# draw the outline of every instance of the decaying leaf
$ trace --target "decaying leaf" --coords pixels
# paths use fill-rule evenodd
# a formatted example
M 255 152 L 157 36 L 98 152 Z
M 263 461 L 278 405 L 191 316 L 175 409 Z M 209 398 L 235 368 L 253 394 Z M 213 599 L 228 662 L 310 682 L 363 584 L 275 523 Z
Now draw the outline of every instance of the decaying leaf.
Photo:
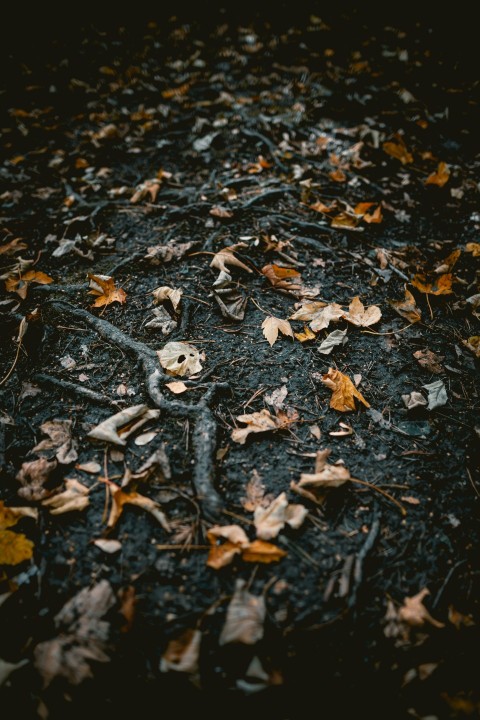
M 235 591 L 228 608 L 225 623 L 219 639 L 219 645 L 225 645 L 231 643 L 239 643 L 247 645 L 253 645 L 263 638 L 264 630 L 264 625 L 266 614 L 266 608 L 264 596 L 254 596 L 246 590 L 246 581 L 238 579 L 236 583 Z
M 233 218 L 234 213 L 226 208 L 219 205 L 216 205 L 211 207 L 209 214 L 214 217 L 223 218 Z
M 5 286 L 7 292 L 15 292 L 23 299 L 25 299 L 27 295 L 29 285 L 33 283 L 44 285 L 49 284 L 53 282 L 53 278 L 42 272 L 30 270 L 23 274 L 19 273 L 18 276 L 9 277 L 6 279 Z
M 174 288 L 167 286 L 162 286 L 151 292 L 154 298 L 154 304 L 161 304 L 169 300 L 175 313 L 179 308 L 181 300 L 183 294 L 183 290 L 179 288 Z
M 279 332 L 286 336 L 293 337 L 293 331 L 290 324 L 287 320 L 282 319 L 271 316 L 265 318 L 262 324 L 263 334 L 272 347 L 277 340 Z
M 109 487 L 112 499 L 112 503 L 107 524 L 108 529 L 114 527 L 122 514 L 125 505 L 134 505 L 150 513 L 160 524 L 166 532 L 170 532 L 171 528 L 165 515 L 161 509 L 159 504 L 148 498 L 136 492 L 125 492 L 113 483 L 109 483 Z
M 445 386 L 442 380 L 438 380 L 436 381 L 422 386 L 428 391 L 428 410 L 432 410 L 444 405 L 448 402 L 448 398 Z
M 115 602 L 115 596 L 108 581 L 102 580 L 91 588 L 85 587 L 65 605 L 55 618 L 55 625 L 59 633 L 56 638 L 37 644 L 34 653 L 34 664 L 44 680 L 44 687 L 48 687 L 55 677 L 64 677 L 71 685 L 79 685 L 87 678 L 92 677 L 91 662 L 108 662 L 107 647 L 110 624 L 102 619 Z
M 425 397 L 421 393 L 416 391 L 412 391 L 411 393 L 402 395 L 402 399 L 407 409 L 410 410 L 420 407 L 427 407 L 427 401 Z
M 193 676 L 197 675 L 199 668 L 199 659 L 202 636 L 201 630 L 187 629 L 177 638 L 169 642 L 160 662 L 160 671 L 165 673 L 172 671 L 183 673 Z
M 96 297 L 92 307 L 98 307 L 107 306 L 114 302 L 122 304 L 126 302 L 126 294 L 122 288 L 116 288 L 113 278 L 105 275 L 97 275 L 88 273 L 90 291 L 88 292 Z
M 430 174 L 425 181 L 425 185 L 435 185 L 439 187 L 443 187 L 448 181 L 450 177 L 450 173 L 449 166 L 444 162 L 439 162 L 438 166 L 436 171 Z
M 426 622 L 437 628 L 442 628 L 446 626 L 432 617 L 427 609 L 423 604 L 423 600 L 429 593 L 429 589 L 425 588 L 414 596 L 405 598 L 403 604 L 398 611 L 398 617 L 400 621 L 412 627 L 422 627 Z
M 241 242 L 230 246 L 223 248 L 216 253 L 210 264 L 210 267 L 228 273 L 228 266 L 233 266 L 238 267 L 250 273 L 253 271 L 234 255 L 235 251 L 249 247 L 246 243 Z
M 307 489 L 315 491 L 336 488 L 340 487 L 351 480 L 351 475 L 349 470 L 342 464 L 338 464 L 330 465 L 327 461 L 331 453 L 331 449 L 319 450 L 316 455 L 315 470 L 314 474 L 303 473 L 301 474 L 299 483 L 291 485 L 293 489 Z
M 124 480 L 122 480 L 122 487 L 125 487 L 132 482 L 141 482 L 154 481 L 161 483 L 171 479 L 172 475 L 170 464 L 163 445 L 155 450 L 140 467 L 136 472 L 129 471 L 128 478 L 126 472 Z
M 246 307 L 248 299 L 239 289 L 237 284 L 233 282 L 232 277 L 227 271 L 220 271 L 219 276 L 213 284 L 213 294 L 223 316 L 230 320 L 239 322 L 244 319 Z
M 466 340 L 462 341 L 463 345 L 468 349 L 478 358 L 480 358 L 480 336 L 471 336 Z
M 16 565 L 31 558 L 33 554 L 34 543 L 27 538 L 24 534 L 11 531 L 3 528 L 0 532 L 0 565 Z
M 245 488 L 245 496 L 241 500 L 242 505 L 245 510 L 252 512 L 258 507 L 265 507 L 269 505 L 270 500 L 265 495 L 265 487 L 260 478 L 258 473 L 254 468 L 252 475 Z
M 60 464 L 69 464 L 77 460 L 78 456 L 76 449 L 76 444 L 71 435 L 72 420 L 54 420 L 45 422 L 40 427 L 41 432 L 49 438 L 43 440 L 33 448 L 33 452 L 39 453 L 44 451 L 55 450 L 54 456 Z
M 75 479 L 66 479 L 65 482 L 66 489 L 62 492 L 52 496 L 42 501 L 42 505 L 48 507 L 52 515 L 58 515 L 73 511 L 80 511 L 85 509 L 89 504 L 89 489 L 81 483 Z
M 284 407 L 284 401 L 288 393 L 289 392 L 285 384 L 279 388 L 274 389 L 270 394 L 265 394 L 265 402 L 273 407 L 276 411 Z
M 347 412 L 355 410 L 355 398 L 365 405 L 368 409 L 370 405 L 348 377 L 339 371 L 333 368 L 329 368 L 328 372 L 322 376 L 322 381 L 328 388 L 332 390 L 332 396 L 330 402 L 330 407 L 341 412 Z
M 461 249 L 457 249 L 452 251 L 449 255 L 436 266 L 434 272 L 437 274 L 441 274 L 450 273 L 460 257 L 461 253 Z
M 394 310 L 402 317 L 406 319 L 411 323 L 415 323 L 421 321 L 421 311 L 417 306 L 413 294 L 408 289 L 405 284 L 405 296 L 404 300 L 393 301 L 389 301 Z
M 336 303 L 326 304 L 320 301 L 314 301 L 312 302 L 302 302 L 297 310 L 289 319 L 293 320 L 310 321 L 309 326 L 314 332 L 318 332 L 323 329 L 328 327 L 331 321 L 337 321 L 343 318 L 344 312 L 341 306 Z
M 329 431 L 329 436 L 334 437 L 346 437 L 352 435 L 354 431 L 352 427 L 343 422 L 339 422 L 339 425 L 341 429 L 336 431 Z
M 22 238 L 17 237 L 7 242 L 0 245 L 0 255 L 4 255 L 7 257 L 12 256 L 18 252 L 22 250 L 27 249 L 27 244 L 22 241 Z
M 427 279 L 425 275 L 416 274 L 411 281 L 411 284 L 421 292 L 427 294 L 437 295 L 451 294 L 453 291 L 452 287 L 453 277 L 452 273 L 448 273 L 441 275 L 431 282 Z
M 177 320 L 173 319 L 165 308 L 162 306 L 158 308 L 153 308 L 153 318 L 144 324 L 148 328 L 159 329 L 163 335 L 168 335 L 177 328 L 178 324 Z
M 331 353 L 334 347 L 340 345 L 344 344 L 347 340 L 346 336 L 347 334 L 347 330 L 336 330 L 327 335 L 318 348 L 319 353 L 327 355 Z
M 199 352 L 196 347 L 187 343 L 179 342 L 169 342 L 160 350 L 157 353 L 161 366 L 166 370 L 169 375 L 176 376 L 185 376 L 189 377 L 201 371 L 202 367 L 200 361 L 201 357 Z
M 296 270 L 292 268 L 283 267 L 272 263 L 264 266 L 261 271 L 273 287 L 295 293 L 301 290 L 302 287 L 299 281 L 294 280 L 294 278 L 301 278 L 301 274 Z
M 432 373 L 437 374 L 444 372 L 444 369 L 440 362 L 444 359 L 444 356 L 440 356 L 436 354 L 430 350 L 426 349 L 427 350 L 419 350 L 413 353 L 413 357 L 418 361 L 419 365 L 427 370 Z
M 28 507 L 6 507 L 3 501 L 0 501 L 0 531 L 16 525 L 18 521 L 24 518 L 30 518 L 36 520 L 38 519 L 38 511 L 36 508 Z
M 74 467 L 78 470 L 85 472 L 89 474 L 99 474 L 102 469 L 99 463 L 95 461 L 89 461 L 84 463 L 78 464 Z
M 382 315 L 379 307 L 375 305 L 365 308 L 359 297 L 354 297 L 349 306 L 349 311 L 343 314 L 343 318 L 352 324 L 361 327 L 368 327 L 375 324 L 380 320 Z
M 456 610 L 453 605 L 449 605 L 448 612 L 448 619 L 451 624 L 458 630 L 462 627 L 470 627 L 475 626 L 475 622 L 471 614 L 465 615 Z
M 158 418 L 160 414 L 160 410 L 156 409 L 150 409 L 144 404 L 140 404 L 125 409 L 106 419 L 88 433 L 87 437 L 93 440 L 108 442 L 121 446 L 126 446 L 126 440 L 131 434 L 135 432 L 149 420 Z
M 254 523 L 258 538 L 268 540 L 276 537 L 286 524 L 295 529 L 298 529 L 306 518 L 308 511 L 304 506 L 297 504 L 289 504 L 285 492 L 283 492 L 265 508 L 260 506 L 255 507 L 254 516 Z
M 244 444 L 248 436 L 252 433 L 258 433 L 279 430 L 287 428 L 298 419 L 298 414 L 295 413 L 289 416 L 285 414 L 279 414 L 272 416 L 268 410 L 264 409 L 258 412 L 237 416 L 236 420 L 247 425 L 245 428 L 237 428 L 232 431 L 232 441 Z
M 361 218 L 358 216 L 346 212 L 342 212 L 332 218 L 331 223 L 331 228 L 350 230 L 359 230 L 358 226 L 360 222 Z
M 181 259 L 192 247 L 194 243 L 193 242 L 177 243 L 172 242 L 171 244 L 151 246 L 147 248 L 147 254 L 144 258 L 152 265 L 159 265 L 168 263 L 174 260 Z
M 151 203 L 155 202 L 161 187 L 161 178 L 151 178 L 153 179 L 148 179 L 139 184 L 136 189 L 130 200 L 131 204 L 136 204 L 148 197 Z
M 16 480 L 20 482 L 22 486 L 18 491 L 19 496 L 29 501 L 35 501 L 42 500 L 50 495 L 52 492 L 43 487 L 57 466 L 57 461 L 42 457 L 36 460 L 23 463 L 16 476 Z
M 383 220 L 382 208 L 379 204 L 376 209 L 371 213 L 366 212 L 363 216 L 363 221 L 369 224 L 380 224 Z
M 412 155 L 408 150 L 406 145 L 401 135 L 395 135 L 395 141 L 388 141 L 383 143 L 383 150 L 390 156 L 395 158 L 405 165 L 406 164 L 412 163 L 414 159 Z

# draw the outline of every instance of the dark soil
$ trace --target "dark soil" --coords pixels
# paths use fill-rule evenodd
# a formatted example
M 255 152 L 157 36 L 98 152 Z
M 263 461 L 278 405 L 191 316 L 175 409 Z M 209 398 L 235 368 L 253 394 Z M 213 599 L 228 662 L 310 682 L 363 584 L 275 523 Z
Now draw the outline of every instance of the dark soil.
M 71 419 L 80 459 L 50 478 L 50 487 L 61 487 L 64 476 L 93 487 L 87 510 L 55 516 L 39 503 L 39 522 L 24 519 L 16 527 L 35 543 L 34 558 L 0 573 L 0 594 L 15 590 L 0 607 L 1 659 L 13 663 L 28 659 L 2 686 L 0 698 L 10 717 L 98 717 L 123 710 L 155 717 L 169 708 L 183 718 L 191 701 L 214 717 L 255 715 L 280 719 L 305 718 L 307 702 L 324 717 L 347 717 L 364 710 L 371 717 L 476 717 L 480 709 L 477 653 L 480 622 L 478 361 L 463 341 L 480 334 L 469 297 L 479 293 L 479 260 L 465 246 L 479 239 L 478 150 L 479 97 L 467 68 L 448 56 L 426 25 L 370 27 L 355 16 L 324 21 L 308 15 L 289 25 L 261 20 L 237 22 L 227 14 L 201 23 L 174 19 L 136 29 L 88 27 L 83 37 L 52 43 L 39 59 L 30 49 L 8 55 L 1 121 L 1 209 L 2 245 L 19 236 L 27 247 L 11 256 L 0 255 L 2 274 L 14 270 L 20 256 L 54 279 L 50 286 L 31 285 L 25 300 L 5 291 L 0 305 L 1 379 L 15 362 L 20 321 L 34 312 L 12 373 L 0 388 L 0 497 L 8 505 L 24 505 L 15 476 L 41 438 L 40 424 L 52 419 Z M 87 440 L 88 431 L 121 408 L 144 402 L 153 407 L 144 366 L 122 336 L 99 334 L 87 319 L 93 314 L 155 351 L 171 340 L 189 341 L 206 354 L 202 373 L 185 394 L 166 397 L 191 404 L 191 411 L 177 412 L 166 403 L 159 419 L 141 429 L 158 432 L 148 446 L 137 446 L 131 436 L 123 457 Z M 106 578 L 118 598 L 130 586 L 135 590 L 135 615 L 129 624 L 119 612 L 120 599 L 109 613 L 108 663 L 91 662 L 92 676 L 76 687 L 57 677 L 45 688 L 33 661 L 36 645 L 57 635 L 53 617 L 77 592 Z M 265 312 L 288 319 L 298 299 L 271 286 L 260 271 L 267 263 L 293 264 L 307 287 L 319 287 L 318 300 L 348 305 L 354 296 L 382 308 L 382 322 L 366 330 L 349 325 L 348 342 L 326 357 L 316 350 L 327 333 L 346 324 L 332 325 L 309 344 L 282 337 L 271 348 L 261 333 Z M 284 491 L 311 511 L 300 530 L 283 530 L 273 542 L 289 554 L 277 564 L 251 564 L 238 559 L 220 571 L 206 566 L 206 531 L 214 524 L 240 524 L 252 538 L 252 516 L 242 505 L 246 486 L 255 471 L 273 498 Z M 134 472 L 161 445 L 169 458 L 173 477 L 140 485 L 138 491 L 159 502 L 173 526 L 171 535 L 139 508 L 127 507 L 109 537 L 122 541 L 121 552 L 109 556 L 91 542 L 105 535 L 105 484 L 74 466 L 95 459 L 116 483 L 128 467 Z M 256 645 L 218 645 L 236 579 L 245 578 L 253 595 L 265 594 L 267 614 L 263 639 Z M 348 484 L 330 493 L 321 507 L 290 492 L 290 483 L 313 471 L 315 451 L 328 447 L 356 477 L 385 490 L 405 508 L 366 486 Z M 237 288 L 249 298 L 243 322 L 223 318 L 211 290 L 218 273 L 210 265 L 212 254 L 245 238 L 238 256 L 253 272 L 230 267 Z M 231 441 L 236 416 L 269 408 L 264 397 L 284 384 L 289 389 L 285 404 L 301 417 L 288 431 L 251 435 L 243 446 Z M 427 296 L 410 285 L 423 319 L 409 327 L 388 302 L 403 299 L 405 281 L 429 272 L 459 248 L 452 295 Z M 158 669 L 168 643 L 189 628 L 202 630 L 199 678 Z M 443 628 L 427 624 L 409 628 L 408 638 L 388 637 L 385 621 L 388 600 L 396 607 L 427 587 L 426 607 Z M 355 231 L 331 228 L 332 215 L 312 211 L 311 204 L 336 200 L 353 207 L 360 202 L 382 203 L 383 221 Z M 372 407 L 345 414 L 329 409 L 330 393 L 320 379 L 330 366 L 361 379 L 359 388 Z M 152 317 L 152 289 L 165 285 L 184 290 L 183 319 L 170 336 L 144 326 Z M 111 275 L 127 295 L 126 303 L 93 309 L 86 273 Z M 436 410 L 407 410 L 401 396 L 439 379 L 445 383 L 449 402 Z M 194 428 L 208 418 L 197 409 L 210 383 L 224 383 L 210 402 L 218 436 L 199 450 Z M 184 257 L 155 266 L 145 256 L 152 245 L 194 242 Z M 273 685 L 257 693 L 246 693 L 242 680 L 253 656 L 258 656 Z M 198 461 L 212 474 L 222 507 L 192 482 Z M 130 203 L 133 189 L 166 171 L 157 197 Z M 381 147 L 401 134 L 414 161 L 403 165 Z M 428 349 L 442 357 L 440 375 L 421 366 L 412 353 Z M 451 174 L 443 188 L 424 183 L 443 161 Z M 333 181 L 334 154 L 345 167 L 346 182 Z M 290 242 L 281 252 L 266 249 L 264 237 Z M 74 251 L 55 257 L 62 237 L 76 242 Z M 334 437 L 341 421 L 354 427 L 351 436 Z M 361 142 L 361 164 L 352 161 L 352 146 Z M 390 264 L 382 269 L 377 249 L 387 251 Z M 106 139 L 97 133 L 110 123 L 116 128 Z M 210 214 L 217 205 L 229 211 L 229 218 Z M 454 625 L 451 608 L 465 617 Z M 98 244 L 101 233 L 114 242 Z M 132 395 L 118 395 L 121 383 Z

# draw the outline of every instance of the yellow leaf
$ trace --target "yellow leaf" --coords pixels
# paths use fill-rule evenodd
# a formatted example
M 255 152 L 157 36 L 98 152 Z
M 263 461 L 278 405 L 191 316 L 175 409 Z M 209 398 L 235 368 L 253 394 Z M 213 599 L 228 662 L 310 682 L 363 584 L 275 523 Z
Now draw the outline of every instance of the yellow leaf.
M 372 207 L 376 204 L 373 202 L 363 202 L 357 204 L 354 209 L 354 213 L 363 217 L 371 207 Z
M 330 407 L 341 412 L 347 412 L 355 410 L 355 397 L 367 407 L 370 407 L 370 405 L 356 388 L 352 381 L 338 370 L 329 367 L 328 373 L 322 376 L 322 381 L 328 388 L 332 390 L 332 396 L 330 402 Z
M 343 229 L 356 229 L 360 221 L 360 217 L 355 216 L 347 213 L 340 213 L 332 219 L 331 226 L 332 228 Z
M 269 315 L 262 323 L 263 335 L 272 347 L 278 338 L 278 334 L 279 332 L 286 336 L 293 337 L 293 332 L 290 323 L 286 320 L 278 318 Z
M 383 143 L 383 150 L 389 155 L 397 159 L 403 164 L 408 164 L 413 162 L 413 157 L 408 150 L 406 145 L 403 139 L 400 135 L 396 135 L 396 142 L 388 141 Z
M 421 292 L 427 294 L 437 295 L 450 294 L 453 292 L 452 287 L 453 275 L 449 273 L 440 276 L 432 282 L 429 282 L 425 276 L 423 275 L 416 274 L 410 283 Z
M 474 258 L 475 257 L 480 257 L 480 243 L 470 242 L 471 243 L 467 243 L 465 247 L 467 252 L 471 252 Z
M 294 333 L 295 338 L 301 342 L 302 343 L 303 343 L 316 338 L 316 337 L 315 333 L 311 331 L 308 327 L 309 326 L 304 326 L 304 331 L 299 333 Z
M 37 520 L 38 516 L 38 511 L 36 508 L 26 507 L 5 507 L 4 502 L 0 500 L 0 530 L 3 530 L 16 524 L 22 517 L 28 517 Z
M 0 565 L 16 565 L 32 557 L 34 545 L 26 536 L 20 533 L 15 533 L 9 530 L 0 530 Z
M 425 181 L 425 185 L 435 185 L 439 187 L 443 187 L 448 181 L 450 176 L 450 172 L 449 167 L 445 162 L 439 162 L 438 166 L 436 171 L 430 174 Z
M 252 541 L 247 548 L 242 551 L 242 559 L 247 562 L 267 563 L 277 562 L 287 555 L 285 551 L 270 543 L 260 540 Z
M 122 304 L 126 302 L 126 294 L 123 289 L 116 289 L 113 278 L 106 276 L 100 276 L 89 273 L 88 277 L 90 281 L 90 289 L 89 293 L 97 297 L 92 307 L 99 307 L 106 306 L 114 302 L 118 302 Z
M 405 296 L 404 300 L 390 301 L 390 304 L 399 315 L 407 320 L 411 323 L 415 323 L 421 321 L 421 310 L 416 305 L 415 298 L 405 285 Z

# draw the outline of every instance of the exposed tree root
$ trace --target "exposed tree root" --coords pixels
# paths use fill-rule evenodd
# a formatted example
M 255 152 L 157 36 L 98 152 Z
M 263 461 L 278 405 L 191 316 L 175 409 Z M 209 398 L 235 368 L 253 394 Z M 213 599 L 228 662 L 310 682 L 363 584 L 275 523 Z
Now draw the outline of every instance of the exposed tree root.
M 204 516 L 210 519 L 216 519 L 222 507 L 222 501 L 214 486 L 214 457 L 216 446 L 217 425 L 210 406 L 217 392 L 228 389 L 228 383 L 209 383 L 206 392 L 198 402 L 191 404 L 178 400 L 170 400 L 163 395 L 161 385 L 171 378 L 163 373 L 158 361 L 156 351 L 144 343 L 135 340 L 107 321 L 96 317 L 87 311 L 61 301 L 50 301 L 47 306 L 57 313 L 61 313 L 63 318 L 79 320 L 85 323 L 107 341 L 115 344 L 136 358 L 141 364 L 145 373 L 147 391 L 154 404 L 164 412 L 174 417 L 190 420 L 194 426 L 192 439 L 194 459 L 193 484 Z M 46 317 L 46 322 L 53 322 L 53 318 Z
M 97 404 L 106 405 L 116 405 L 115 401 L 97 392 L 85 387 L 48 375 L 40 373 L 33 376 L 34 381 L 41 385 L 49 385 L 63 389 L 70 393 L 77 395 L 82 398 L 86 398 Z

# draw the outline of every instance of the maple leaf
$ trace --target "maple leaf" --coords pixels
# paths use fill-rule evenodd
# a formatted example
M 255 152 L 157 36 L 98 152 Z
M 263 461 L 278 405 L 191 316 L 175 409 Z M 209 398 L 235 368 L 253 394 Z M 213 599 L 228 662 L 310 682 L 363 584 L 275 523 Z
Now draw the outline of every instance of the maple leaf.
M 170 533 L 170 526 L 165 515 L 161 510 L 159 505 L 152 500 L 136 492 L 125 492 L 113 483 L 109 483 L 110 492 L 112 496 L 112 504 L 107 524 L 108 528 L 113 528 L 122 514 L 125 505 L 133 505 L 145 510 L 151 514 L 160 523 L 164 530 Z
M 255 508 L 254 515 L 254 523 L 257 533 L 257 537 L 263 540 L 268 540 L 276 537 L 286 524 L 295 529 L 300 527 L 308 513 L 308 511 L 303 505 L 289 504 L 285 491 L 283 492 L 266 507 L 259 505 Z
M 444 162 L 439 162 L 438 166 L 436 171 L 430 174 L 425 181 L 425 185 L 435 185 L 439 187 L 443 187 L 448 181 L 450 177 L 450 173 L 449 166 Z
M 241 242 L 221 249 L 215 254 L 210 264 L 211 267 L 223 272 L 228 273 L 228 266 L 233 266 L 238 267 L 250 273 L 254 271 L 237 258 L 234 253 L 238 250 L 249 247 L 246 243 Z
M 352 324 L 361 327 L 368 327 L 380 321 L 382 315 L 379 307 L 375 305 L 365 308 L 359 297 L 357 296 L 352 299 L 350 304 L 348 313 L 343 313 L 343 318 Z
M 30 270 L 23 274 L 19 273 L 18 277 L 8 277 L 5 283 L 6 292 L 15 292 L 23 299 L 25 299 L 27 295 L 29 285 L 33 283 L 44 285 L 52 283 L 53 279 L 44 272 Z
M 405 296 L 404 300 L 393 301 L 389 301 L 390 304 L 397 313 L 402 317 L 406 319 L 412 324 L 421 321 L 421 311 L 417 306 L 413 294 L 408 290 L 405 284 Z
M 453 275 L 448 273 L 441 275 L 430 283 L 424 275 L 416 274 L 411 281 L 412 285 L 421 292 L 426 294 L 439 295 L 449 294 L 453 293 L 452 285 L 453 279 Z
M 92 307 L 100 307 L 109 305 L 114 302 L 122 304 L 126 302 L 126 294 L 123 289 L 115 287 L 115 284 L 113 278 L 109 276 L 99 275 L 88 273 L 88 277 L 90 281 L 89 288 L 90 286 L 89 294 L 96 296 L 95 302 L 93 303 Z
M 271 285 L 277 289 L 283 289 L 294 293 L 299 291 L 302 287 L 297 281 L 291 279 L 293 278 L 300 278 L 301 274 L 297 270 L 276 265 L 273 262 L 272 264 L 268 264 L 262 268 L 261 273 L 267 278 Z
M 327 304 L 320 301 L 303 302 L 293 315 L 288 319 L 293 320 L 310 321 L 309 326 L 313 332 L 317 332 L 328 327 L 331 321 L 337 321 L 343 318 L 344 312 L 341 306 L 336 303 Z
M 279 412 L 276 416 L 272 416 L 268 410 L 264 409 L 262 411 L 237 416 L 236 420 L 247 425 L 245 428 L 235 428 L 232 432 L 232 440 L 240 444 L 244 444 L 248 436 L 252 433 L 259 433 L 284 429 L 288 427 L 298 419 L 298 414 L 294 413 L 289 416 L 284 413 Z
M 285 320 L 271 316 L 265 318 L 262 324 L 263 334 L 272 347 L 277 340 L 279 332 L 286 336 L 293 337 L 293 331 L 289 322 Z
M 322 376 L 322 381 L 328 388 L 332 390 L 332 396 L 330 402 L 330 408 L 343 412 L 347 412 L 355 410 L 355 397 L 368 408 L 370 405 L 348 377 L 336 369 L 329 368 L 328 373 Z
M 182 342 L 168 342 L 161 350 L 157 351 L 158 358 L 161 366 L 166 370 L 169 375 L 176 376 L 190 376 L 202 371 L 202 366 L 200 362 L 201 357 L 199 352 L 195 346 Z
M 382 147 L 385 152 L 392 157 L 396 158 L 398 160 L 403 164 L 407 164 L 412 163 L 414 159 L 412 155 L 408 150 L 406 145 L 401 135 L 395 135 L 395 142 L 391 141 L 384 142 Z
M 0 530 L 0 565 L 16 565 L 26 560 L 30 559 L 33 555 L 34 544 L 24 534 L 16 533 L 6 529 Z

